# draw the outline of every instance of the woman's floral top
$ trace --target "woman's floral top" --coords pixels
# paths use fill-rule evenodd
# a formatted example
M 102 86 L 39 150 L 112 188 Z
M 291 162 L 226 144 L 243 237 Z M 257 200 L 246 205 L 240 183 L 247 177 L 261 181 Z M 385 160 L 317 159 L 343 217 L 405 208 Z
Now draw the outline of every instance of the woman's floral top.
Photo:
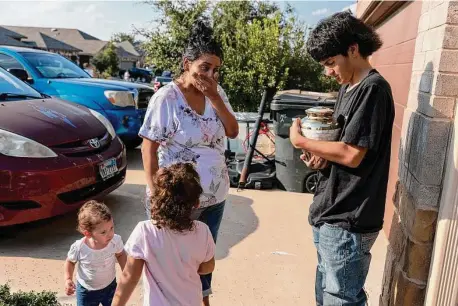
M 210 102 L 207 98 L 204 114 L 200 115 L 190 108 L 177 84 L 172 82 L 158 90 L 151 99 L 146 113 L 145 120 L 139 132 L 140 136 L 159 143 L 158 156 L 159 168 L 178 162 L 190 162 L 195 164 L 196 169 L 200 176 L 203 193 L 200 200 L 200 207 L 206 207 L 220 203 L 226 199 L 230 185 L 224 154 L 225 150 L 225 129 Z M 233 112 L 224 90 L 218 85 L 218 91 L 229 110 Z

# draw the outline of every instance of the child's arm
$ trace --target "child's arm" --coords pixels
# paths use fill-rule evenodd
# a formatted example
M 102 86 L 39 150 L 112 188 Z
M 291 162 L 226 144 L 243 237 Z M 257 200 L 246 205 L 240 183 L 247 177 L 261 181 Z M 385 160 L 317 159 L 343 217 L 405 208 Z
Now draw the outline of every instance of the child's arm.
M 215 260 L 214 256 L 210 261 L 205 262 L 199 265 L 198 274 L 201 275 L 205 275 L 209 274 L 213 272 L 215 267 Z
M 127 259 L 127 255 L 124 249 L 121 252 L 116 254 L 116 257 L 119 264 L 122 270 L 124 270 L 126 263 Z
M 126 265 L 121 277 L 121 279 L 118 285 L 113 299 L 112 306 L 123 306 L 127 303 L 141 276 L 142 270 L 143 270 L 144 262 L 142 259 L 136 259 L 130 256 L 128 256 Z
M 211 232 L 207 225 L 206 225 L 202 223 L 197 223 L 204 228 L 201 234 L 204 235 L 205 247 L 206 251 L 205 252 L 204 262 L 202 262 L 199 266 L 198 271 L 197 271 L 199 275 L 205 275 L 209 274 L 213 272 L 215 267 L 215 243 L 212 236 Z
M 64 265 L 65 275 L 65 291 L 67 295 L 73 295 L 75 291 L 75 285 L 73 281 L 73 276 L 75 267 L 75 263 L 67 259 Z

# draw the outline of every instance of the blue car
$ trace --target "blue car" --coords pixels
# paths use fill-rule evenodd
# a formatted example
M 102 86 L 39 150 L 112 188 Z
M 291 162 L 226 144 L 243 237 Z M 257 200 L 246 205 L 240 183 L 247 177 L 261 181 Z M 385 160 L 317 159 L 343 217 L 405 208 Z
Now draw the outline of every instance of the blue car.
M 134 148 L 141 144 L 141 138 L 137 135 L 143 122 L 147 107 L 154 90 L 151 86 L 128 82 L 93 78 L 81 68 L 66 58 L 57 54 L 34 49 L 1 46 L 0 51 L 0 66 L 19 78 L 28 83 L 38 91 L 51 97 L 73 102 L 85 106 L 102 114 L 111 122 L 117 134 L 128 148 Z

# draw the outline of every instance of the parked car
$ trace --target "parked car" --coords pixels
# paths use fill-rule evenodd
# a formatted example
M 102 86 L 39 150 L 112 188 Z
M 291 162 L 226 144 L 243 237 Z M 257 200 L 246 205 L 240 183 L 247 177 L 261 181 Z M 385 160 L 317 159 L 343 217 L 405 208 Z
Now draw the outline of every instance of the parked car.
M 153 74 L 150 70 L 139 68 L 134 67 L 128 70 L 130 78 L 134 80 L 139 80 L 143 82 L 144 83 L 151 83 L 153 78 Z M 127 70 L 120 70 L 119 72 L 119 76 L 122 80 L 124 78 L 124 74 Z
M 173 79 L 172 77 L 158 76 L 156 76 L 154 82 L 154 91 L 157 92 L 160 88 L 173 81 Z
M 154 93 L 153 88 L 149 86 L 135 83 L 120 81 L 91 78 L 89 74 L 69 60 L 57 54 L 34 49 L 11 47 L 0 47 L 0 66 L 11 72 L 22 80 L 27 82 L 39 92 L 54 97 L 73 102 L 87 107 L 100 113 L 110 121 L 118 135 L 129 149 L 136 147 L 142 142 L 138 132 L 142 124 L 150 98 Z
M 68 102 L 41 94 L 37 91 L 0 67 L 0 226 L 13 225 L 56 216 L 76 209 L 85 201 L 108 194 L 123 184 L 126 174 L 126 152 L 124 144 L 119 140 L 111 123 L 100 113 L 78 104 Z

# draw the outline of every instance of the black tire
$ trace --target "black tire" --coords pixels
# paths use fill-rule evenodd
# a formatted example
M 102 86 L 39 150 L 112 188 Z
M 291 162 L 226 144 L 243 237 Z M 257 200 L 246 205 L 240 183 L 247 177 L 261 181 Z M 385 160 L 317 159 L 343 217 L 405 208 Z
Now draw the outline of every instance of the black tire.
M 131 150 L 135 149 L 139 146 L 140 146 L 143 140 L 141 137 L 136 137 L 135 139 L 125 140 L 123 140 L 123 142 L 125 145 L 127 150 Z
M 313 172 L 306 177 L 305 184 L 305 190 L 309 193 L 313 194 L 315 193 L 318 181 L 318 172 Z

